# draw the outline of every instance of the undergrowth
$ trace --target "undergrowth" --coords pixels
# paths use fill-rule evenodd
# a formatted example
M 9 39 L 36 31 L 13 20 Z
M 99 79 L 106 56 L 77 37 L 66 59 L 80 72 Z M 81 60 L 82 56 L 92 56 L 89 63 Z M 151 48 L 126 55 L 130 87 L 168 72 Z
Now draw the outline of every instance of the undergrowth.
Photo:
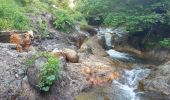
M 50 53 L 44 52 L 40 52 L 42 53 L 38 53 L 38 54 L 33 56 L 33 57 L 28 59 L 26 62 L 28 65 L 34 65 L 36 59 L 40 57 L 43 57 L 47 59 L 47 61 L 43 66 L 40 71 L 38 79 L 38 83 L 37 87 L 42 91 L 44 92 L 48 92 L 50 88 L 59 77 L 60 70 L 59 63 L 59 59 L 55 57 Z

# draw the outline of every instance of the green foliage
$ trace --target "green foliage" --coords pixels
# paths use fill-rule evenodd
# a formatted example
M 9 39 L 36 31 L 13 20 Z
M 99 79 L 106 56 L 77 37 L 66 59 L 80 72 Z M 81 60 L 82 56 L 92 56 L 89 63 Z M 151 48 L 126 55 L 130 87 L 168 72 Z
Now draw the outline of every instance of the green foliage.
M 170 38 L 164 38 L 163 40 L 159 42 L 162 47 L 166 48 L 170 48 Z
M 55 5 L 59 8 L 64 9 L 68 9 L 69 7 L 68 8 L 69 4 L 68 0 L 39 0 L 42 2 L 48 3 L 50 5 Z
M 12 28 L 12 25 L 9 20 L 5 20 L 0 18 L 0 30 L 8 30 Z
M 59 70 L 60 72 L 59 64 L 59 60 L 55 57 L 52 55 L 48 53 L 42 53 L 42 57 L 43 56 L 47 58 L 47 63 L 44 64 L 42 69 L 40 73 L 39 79 L 39 83 L 38 86 L 40 89 L 41 90 L 45 92 L 49 91 L 50 88 L 55 81 L 59 76 Z
M 16 5 L 14 1 L 11 1 L 10 3 L 6 1 L 2 1 L 0 5 L 0 30 L 10 30 L 14 29 L 21 30 L 27 30 L 29 27 L 29 22 L 28 17 L 23 14 L 20 10 L 18 6 Z
M 46 52 L 40 52 L 36 54 L 26 60 L 26 64 L 30 66 L 34 66 L 35 62 L 36 59 L 40 57 L 43 57 L 47 59 L 47 62 L 45 63 L 40 71 L 40 73 L 38 77 L 39 78 L 38 83 L 38 85 L 37 85 L 41 91 L 47 92 L 53 84 L 59 77 L 60 71 L 59 63 L 59 59 L 55 57 L 55 56 L 50 53 Z
M 125 27 L 128 32 L 129 30 L 129 33 L 140 33 L 142 37 L 139 37 L 141 41 L 142 42 L 138 43 L 144 46 L 155 47 L 160 47 L 159 43 L 160 39 L 166 38 L 164 37 L 166 36 L 170 36 L 168 35 L 170 31 L 170 30 L 164 27 L 170 27 L 170 1 L 168 0 L 76 0 L 77 8 L 78 11 L 82 12 L 87 19 L 92 16 L 94 18 L 100 16 L 102 16 L 104 19 L 103 25 L 116 28 L 119 27 Z M 162 47 L 168 47 L 168 43 L 169 43 L 167 39 L 164 39 L 166 40 L 160 42 Z M 155 38 L 159 38 L 159 41 L 157 39 L 155 42 Z M 163 33 L 165 34 L 160 34 Z
M 105 25 L 115 27 L 124 26 L 122 27 L 127 27 L 127 30 L 131 32 L 140 31 L 144 31 L 142 30 L 148 29 L 148 30 L 152 28 L 157 24 L 159 23 L 164 24 L 170 23 L 170 11 L 169 13 L 170 7 L 170 2 L 167 0 L 141 0 L 125 0 L 127 1 L 121 0 L 106 0 L 108 1 L 100 0 L 78 0 L 77 2 L 78 10 L 83 13 L 86 17 L 91 16 L 99 16 L 97 15 L 103 16 L 105 20 L 104 23 Z
M 161 15 L 153 13 L 152 15 L 152 13 L 147 15 L 129 15 L 128 17 L 126 13 L 113 13 L 111 14 L 110 14 L 106 17 L 105 22 L 106 25 L 109 26 L 117 27 L 122 26 L 126 27 L 128 31 L 132 32 L 143 31 L 146 29 L 150 29 L 151 28 L 159 22 L 160 22 L 164 23 L 164 19 L 163 21 Z
M 57 10 L 55 14 L 56 16 L 56 20 L 54 22 L 55 28 L 62 31 L 68 31 L 72 29 L 74 24 L 74 19 L 70 16 L 69 15 L 67 12 L 62 10 L 62 12 L 60 9 L 58 12 Z
M 38 29 L 37 29 L 40 34 L 42 38 L 46 38 L 49 37 L 49 34 L 47 22 L 46 20 L 42 18 L 41 20 L 37 20 Z

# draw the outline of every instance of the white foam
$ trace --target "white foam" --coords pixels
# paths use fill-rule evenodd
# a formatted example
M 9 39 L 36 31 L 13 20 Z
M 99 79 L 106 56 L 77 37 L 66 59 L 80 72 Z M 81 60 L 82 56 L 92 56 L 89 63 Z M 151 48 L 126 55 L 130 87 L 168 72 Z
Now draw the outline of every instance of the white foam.
M 105 52 L 107 52 L 108 53 L 110 57 L 114 58 L 123 59 L 128 59 L 126 60 L 130 59 L 130 56 L 126 53 L 119 52 L 115 50 L 111 49 Z
M 112 86 L 114 90 L 120 92 L 117 94 L 114 95 L 121 100 L 140 100 L 140 98 L 138 97 L 136 92 L 134 91 L 137 89 L 139 82 L 140 81 L 145 78 L 149 75 L 150 71 L 149 69 L 135 69 L 131 70 L 124 70 L 124 72 L 122 72 L 122 75 L 119 80 L 114 80 L 112 84 L 113 84 Z

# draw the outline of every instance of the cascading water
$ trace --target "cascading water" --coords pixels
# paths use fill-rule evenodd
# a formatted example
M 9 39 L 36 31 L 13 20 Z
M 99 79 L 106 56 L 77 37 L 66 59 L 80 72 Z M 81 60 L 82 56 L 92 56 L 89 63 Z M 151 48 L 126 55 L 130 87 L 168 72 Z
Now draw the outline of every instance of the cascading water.
M 108 49 L 110 49 L 112 46 L 111 39 L 112 41 L 113 30 L 110 28 L 108 28 L 104 29 L 100 27 L 98 30 L 98 34 L 96 35 L 100 36 L 104 36 L 105 38 L 105 42 Z
M 145 78 L 149 75 L 150 71 L 149 69 L 133 69 L 131 70 L 125 70 L 123 71 L 121 76 L 118 80 L 114 80 L 112 84 L 113 91 L 114 91 L 112 95 L 114 95 L 114 99 L 117 100 L 140 100 L 140 99 L 137 94 L 139 93 L 134 91 L 137 90 L 139 82 L 140 81 Z
M 111 96 L 110 98 L 114 97 L 114 100 L 140 100 L 140 99 L 137 95 L 138 93 L 134 91 L 137 90 L 139 82 L 140 81 L 145 78 L 149 75 L 150 71 L 149 69 L 141 69 L 138 65 L 138 69 L 134 69 L 130 70 L 125 69 L 121 72 L 121 76 L 118 80 L 114 80 L 112 83 L 112 87 Z M 113 47 L 111 41 L 113 35 L 118 35 L 116 36 L 121 37 L 123 33 L 117 30 L 112 30 L 111 28 L 107 28 L 105 29 L 99 28 L 98 35 L 99 36 L 103 35 L 105 38 L 106 46 L 109 47 Z M 130 55 L 126 53 L 119 52 L 113 49 L 110 49 L 106 51 L 110 56 L 111 58 L 121 60 L 121 59 L 130 60 L 134 60 L 134 58 Z
M 83 94 L 79 97 L 81 97 L 85 98 L 81 100 L 85 100 L 140 100 L 140 94 L 143 92 L 136 92 L 139 91 L 138 88 L 139 82 L 144 79 L 149 75 L 150 71 L 149 69 L 141 69 L 144 67 L 137 65 L 132 68 L 134 69 L 129 70 L 127 69 L 119 70 L 120 74 L 120 76 L 117 80 L 113 80 L 112 85 L 110 86 L 95 88 L 94 88 L 87 92 Z M 98 28 L 98 32 L 97 36 L 100 38 L 104 36 L 105 38 L 105 42 L 107 47 L 107 51 L 106 51 L 110 56 L 112 58 L 117 60 L 121 60 L 123 59 L 131 61 L 135 59 L 137 58 L 133 58 L 130 54 L 117 51 L 112 48 L 113 46 L 111 41 L 113 35 L 118 35 L 116 36 L 121 37 L 123 33 L 123 32 L 117 30 L 113 30 L 110 28 L 105 28 L 107 29 L 102 28 Z M 106 96 L 110 99 L 105 99 L 105 97 Z M 88 99 L 87 98 L 88 96 Z
M 105 38 L 105 43 L 108 50 L 106 51 L 110 56 L 110 57 L 114 59 L 125 60 L 134 60 L 129 54 L 116 51 L 117 50 L 111 49 L 115 46 L 112 44 L 112 38 L 113 36 L 118 37 L 122 37 L 123 34 L 125 34 L 121 31 L 117 29 L 113 30 L 112 28 L 103 28 L 99 27 L 98 29 L 98 33 L 97 36 L 99 37 L 104 36 Z

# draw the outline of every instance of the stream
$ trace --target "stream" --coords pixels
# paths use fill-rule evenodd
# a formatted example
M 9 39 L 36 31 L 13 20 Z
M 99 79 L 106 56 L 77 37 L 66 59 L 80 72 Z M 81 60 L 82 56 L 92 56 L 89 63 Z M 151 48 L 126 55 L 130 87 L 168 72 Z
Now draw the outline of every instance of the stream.
M 116 80 L 112 81 L 112 85 L 111 86 L 101 87 L 96 87 L 91 89 L 86 92 L 80 93 L 79 97 L 81 98 L 76 100 L 160 100 L 158 99 L 150 99 L 149 96 L 144 97 L 142 96 L 146 94 L 145 93 L 139 89 L 139 82 L 147 77 L 150 73 L 150 69 L 148 69 L 144 67 L 146 65 L 141 61 L 143 60 L 139 60 L 138 57 L 134 57 L 133 55 L 126 53 L 117 51 L 113 49 L 114 47 L 111 42 L 111 37 L 113 33 L 117 34 L 120 38 L 122 36 L 122 32 L 121 32 L 117 30 L 112 30 L 111 28 L 107 28 L 103 29 L 104 28 L 98 28 L 98 33 L 97 35 L 98 37 L 103 36 L 105 37 L 105 41 L 107 48 L 106 52 L 107 52 L 112 59 L 117 60 L 123 62 L 129 62 L 135 65 L 134 66 L 132 69 L 125 69 L 121 70 L 120 74 L 121 76 Z

